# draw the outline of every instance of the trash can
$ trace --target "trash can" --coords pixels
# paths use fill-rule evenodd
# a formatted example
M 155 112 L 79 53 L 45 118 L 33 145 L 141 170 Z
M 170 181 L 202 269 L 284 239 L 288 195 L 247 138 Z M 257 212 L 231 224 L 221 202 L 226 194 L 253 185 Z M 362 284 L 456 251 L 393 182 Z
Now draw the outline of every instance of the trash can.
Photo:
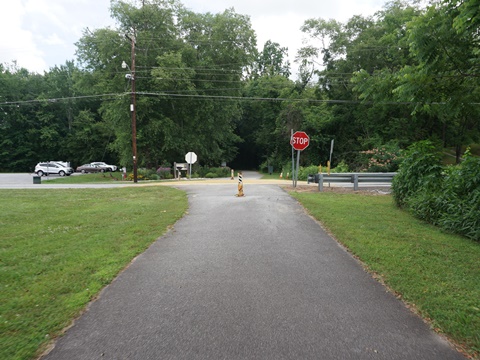
M 308 174 L 307 179 L 307 184 L 308 184 L 314 181 L 315 177 L 315 175 L 313 174 Z
M 269 175 L 272 175 L 273 171 L 273 166 L 268 166 L 268 171 Z
M 320 174 L 316 173 L 318 174 L 315 174 L 314 179 L 314 183 L 317 183 L 318 185 L 320 178 Z
M 33 176 L 33 184 L 41 184 L 41 177 L 39 176 Z

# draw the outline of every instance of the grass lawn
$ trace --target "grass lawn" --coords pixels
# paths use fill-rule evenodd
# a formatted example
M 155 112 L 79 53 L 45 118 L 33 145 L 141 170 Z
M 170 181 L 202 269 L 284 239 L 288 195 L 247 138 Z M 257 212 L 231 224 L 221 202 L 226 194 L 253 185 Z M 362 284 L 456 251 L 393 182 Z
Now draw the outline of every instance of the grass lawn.
M 307 193 L 291 192 L 315 218 L 319 220 L 335 237 L 341 243 L 363 262 L 370 271 L 377 275 L 398 295 L 429 321 L 435 330 L 446 335 L 472 356 L 478 357 L 480 353 L 480 243 L 458 236 L 445 233 L 434 227 L 415 219 L 407 213 L 395 207 L 391 196 L 378 196 L 349 193 L 345 194 L 320 192 Z
M 47 183 L 51 182 L 57 184 L 70 184 L 93 183 L 117 182 L 122 180 L 122 172 L 107 172 L 103 173 L 78 174 L 62 177 L 52 177 L 52 179 L 46 180 L 45 177 L 42 177 L 42 183 Z M 132 182 L 127 181 L 123 181 L 123 182 L 127 184 Z
M 186 193 L 164 186 L 114 189 L 0 190 L 2 209 L 0 213 L 0 353 L 0 359 L 30 359 L 39 354 L 47 343 L 61 332 L 99 292 L 108 283 L 137 255 L 142 252 L 184 214 L 188 206 Z

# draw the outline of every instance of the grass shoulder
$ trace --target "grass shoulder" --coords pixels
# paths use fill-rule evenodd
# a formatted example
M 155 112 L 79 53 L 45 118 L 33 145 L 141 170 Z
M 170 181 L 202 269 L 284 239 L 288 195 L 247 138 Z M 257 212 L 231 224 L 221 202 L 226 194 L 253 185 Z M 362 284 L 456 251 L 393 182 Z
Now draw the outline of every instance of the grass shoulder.
M 80 174 L 78 173 L 63 177 L 52 177 L 48 180 L 43 177 L 42 179 L 42 183 L 69 184 L 97 183 L 123 182 L 128 183 L 127 181 L 122 181 L 122 172 L 105 172 L 103 173 L 98 173 Z
M 3 206 L 0 218 L 2 229 L 0 236 L 2 258 L 0 284 L 0 359 L 30 359 L 38 355 L 50 340 L 58 336 L 97 294 L 106 285 L 136 256 L 141 253 L 163 234 L 186 212 L 188 204 L 186 194 L 182 191 L 167 187 L 150 187 L 103 189 L 19 190 L 0 190 L 0 200 Z
M 397 208 L 390 195 L 376 196 L 358 193 L 312 192 L 294 192 L 290 193 L 300 201 L 310 214 L 322 223 L 334 237 L 363 262 L 368 270 L 380 278 L 396 295 L 400 297 L 430 323 L 435 330 L 446 335 L 466 353 L 473 357 L 480 357 L 480 281 L 480 270 L 478 262 L 480 258 L 480 244 L 459 236 L 448 234 L 430 225 L 416 219 L 406 212 Z

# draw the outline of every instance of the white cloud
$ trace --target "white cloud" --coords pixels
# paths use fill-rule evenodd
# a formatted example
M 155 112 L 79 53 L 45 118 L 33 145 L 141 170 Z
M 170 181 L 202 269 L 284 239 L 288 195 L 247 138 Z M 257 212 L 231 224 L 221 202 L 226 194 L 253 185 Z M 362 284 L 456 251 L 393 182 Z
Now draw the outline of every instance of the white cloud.
M 9 0 L 2 3 L 2 22 L 0 22 L 0 30 L 4 35 L 0 39 L 0 63 L 10 62 L 16 59 L 19 65 L 33 71 L 42 72 L 56 65 L 63 65 L 65 61 L 74 59 L 75 43 L 82 35 L 82 31 L 87 27 L 91 29 L 107 27 L 113 24 L 109 10 L 111 0 Z M 300 31 L 300 27 L 306 19 L 319 17 L 327 19 L 334 18 L 343 22 L 355 14 L 371 15 L 382 7 L 384 1 L 380 0 L 295 0 L 181 0 L 184 6 L 196 12 L 205 12 L 218 13 L 233 7 L 237 13 L 250 16 L 253 28 L 257 34 L 257 45 L 261 51 L 266 40 L 271 40 L 289 49 L 290 58 L 292 62 L 297 50 L 302 44 L 303 35 Z
M 42 71 L 47 65 L 44 59 L 44 52 L 40 49 L 35 41 L 33 33 L 23 27 L 23 18 L 27 11 L 22 1 L 9 1 L 2 4 L 2 11 L 4 15 L 0 24 L 0 32 L 2 36 L 0 39 L 0 55 L 1 63 L 11 63 L 16 60 L 19 66 L 27 68 L 33 71 Z
M 47 37 L 43 39 L 43 42 L 48 45 L 64 45 L 65 43 L 66 42 L 57 35 L 59 34 L 53 33 L 55 34 L 51 34 Z

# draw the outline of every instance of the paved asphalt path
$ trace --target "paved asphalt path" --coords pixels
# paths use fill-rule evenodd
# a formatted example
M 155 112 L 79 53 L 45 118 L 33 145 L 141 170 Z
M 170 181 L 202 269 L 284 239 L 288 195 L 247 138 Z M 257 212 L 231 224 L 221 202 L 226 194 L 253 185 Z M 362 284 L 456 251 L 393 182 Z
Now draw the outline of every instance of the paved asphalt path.
M 105 289 L 84 315 L 70 328 L 44 360 L 107 359 L 161 360 L 166 359 L 388 359 L 443 359 L 465 359 L 416 316 L 374 279 L 310 217 L 294 199 L 276 185 L 249 185 L 245 176 L 245 198 L 236 198 L 236 184 L 198 185 L 182 186 L 189 194 L 190 209 L 188 214 L 175 225 L 174 229 L 157 241 L 141 255 Z

